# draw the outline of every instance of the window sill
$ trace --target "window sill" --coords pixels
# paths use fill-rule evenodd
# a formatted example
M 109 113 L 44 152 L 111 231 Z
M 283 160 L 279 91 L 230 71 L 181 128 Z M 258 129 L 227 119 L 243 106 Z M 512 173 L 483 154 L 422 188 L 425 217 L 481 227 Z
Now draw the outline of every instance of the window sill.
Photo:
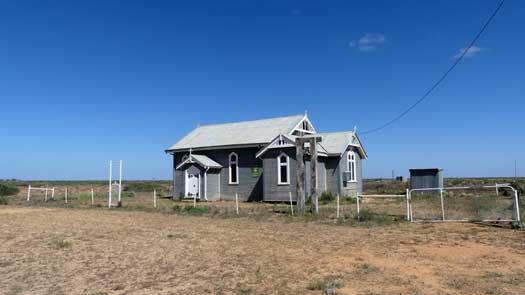
M 289 183 L 279 183 L 276 185 L 281 186 L 288 186 L 291 184 Z
M 238 183 L 229 183 L 228 185 L 236 186 L 240 184 Z

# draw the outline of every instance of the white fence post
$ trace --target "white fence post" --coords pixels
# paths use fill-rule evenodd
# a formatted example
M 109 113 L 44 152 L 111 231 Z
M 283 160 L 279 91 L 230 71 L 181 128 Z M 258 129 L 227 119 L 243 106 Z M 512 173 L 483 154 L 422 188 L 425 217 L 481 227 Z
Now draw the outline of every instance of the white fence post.
M 193 207 L 196 208 L 196 194 L 194 194 Z
M 289 194 L 290 204 L 291 211 L 291 215 L 292 215 L 294 214 L 293 209 L 292 193 L 290 190 Z
M 53 187 L 52 190 L 51 199 L 54 199 L 55 189 L 55 187 Z
M 94 191 L 92 187 L 91 190 L 91 205 L 94 205 Z
M 68 186 L 66 186 L 65 191 L 65 202 L 67 205 L 68 201 Z
M 442 216 L 442 220 L 445 220 L 444 202 L 443 197 L 443 189 L 440 189 L 440 198 L 441 206 Z
M 515 188 L 514 190 L 515 200 L 516 214 L 516 218 L 517 222 L 519 222 L 521 221 L 520 216 L 519 200 L 518 193 L 518 192 Z
M 122 205 L 121 196 L 122 186 L 121 188 L 122 180 L 122 160 L 120 160 L 119 163 L 119 182 L 118 189 L 119 187 L 118 194 L 118 207 L 121 207 Z
M 238 215 L 239 214 L 238 199 L 238 195 L 236 192 L 235 196 L 236 202 L 236 214 Z
M 112 199 L 112 160 L 110 160 L 109 165 L 109 183 L 108 200 L 108 208 L 111 208 L 112 204 L 111 205 Z
M 356 198 L 357 212 L 358 222 L 360 219 L 360 211 L 359 196 L 359 192 L 356 192 Z
M 412 202 L 411 196 L 412 190 L 409 190 L 409 209 L 410 217 L 410 221 L 413 222 L 413 217 Z
M 340 196 L 341 195 L 337 194 L 337 211 L 336 215 L 338 219 L 340 216 Z
M 30 200 L 30 196 L 31 186 L 29 183 L 28 189 L 27 202 L 31 201 Z
M 406 201 L 407 217 L 407 221 L 410 221 L 410 216 L 409 201 L 409 189 L 406 189 Z
M 48 200 L 48 192 L 46 188 L 45 193 L 45 202 L 49 201 Z
M 156 194 L 156 190 L 154 188 L 153 197 L 153 207 L 156 208 L 157 206 Z

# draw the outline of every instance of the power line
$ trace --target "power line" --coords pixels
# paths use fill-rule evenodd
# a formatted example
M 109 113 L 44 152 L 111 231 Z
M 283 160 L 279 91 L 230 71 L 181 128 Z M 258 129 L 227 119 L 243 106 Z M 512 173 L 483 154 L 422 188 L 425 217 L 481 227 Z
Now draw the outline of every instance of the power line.
M 488 26 L 492 21 L 499 11 L 506 0 L 502 0 L 492 14 L 486 21 L 481 29 L 469 45 L 461 54 L 449 68 L 432 86 L 428 91 L 413 104 L 403 112 L 389 121 L 373 129 L 368 130 L 360 133 L 361 134 L 369 134 L 380 130 L 392 124 L 402 118 L 423 101 L 443 82 L 448 75 L 459 63 L 470 50 L 480 37 Z

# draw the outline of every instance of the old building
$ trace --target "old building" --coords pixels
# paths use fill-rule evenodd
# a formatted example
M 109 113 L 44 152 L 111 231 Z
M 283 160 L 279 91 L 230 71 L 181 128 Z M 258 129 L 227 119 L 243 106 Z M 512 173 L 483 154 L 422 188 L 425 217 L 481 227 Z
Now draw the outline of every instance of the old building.
M 318 133 L 306 114 L 292 116 L 230 123 L 199 126 L 165 151 L 173 155 L 173 187 L 174 197 L 186 197 L 207 200 L 234 199 L 237 193 L 239 200 L 252 201 L 287 201 L 291 192 L 295 200 L 297 163 L 295 140 L 298 136 L 317 135 L 322 141 L 317 143 L 317 187 L 319 192 L 330 192 L 346 196 L 362 190 L 362 160 L 367 159 L 366 152 L 354 131 L 347 131 L 328 133 Z M 307 146 L 304 159 L 306 175 L 304 187 L 307 197 L 310 190 L 310 157 Z

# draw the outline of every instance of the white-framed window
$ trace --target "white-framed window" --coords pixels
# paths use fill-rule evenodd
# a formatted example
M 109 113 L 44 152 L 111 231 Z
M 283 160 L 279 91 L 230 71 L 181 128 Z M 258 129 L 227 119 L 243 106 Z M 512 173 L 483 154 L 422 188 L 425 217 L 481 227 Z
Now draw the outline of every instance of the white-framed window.
M 285 153 L 281 153 L 278 157 L 277 159 L 278 179 L 278 183 L 279 185 L 283 185 L 290 184 L 290 171 L 289 167 L 290 163 L 289 158 Z
M 354 151 L 348 151 L 347 156 L 347 172 L 349 173 L 350 177 L 349 176 L 349 181 L 354 182 L 357 180 L 356 177 L 356 156 Z
M 238 171 L 238 155 L 234 152 L 232 152 L 229 156 L 229 184 L 238 184 L 239 182 L 238 176 L 239 178 Z

